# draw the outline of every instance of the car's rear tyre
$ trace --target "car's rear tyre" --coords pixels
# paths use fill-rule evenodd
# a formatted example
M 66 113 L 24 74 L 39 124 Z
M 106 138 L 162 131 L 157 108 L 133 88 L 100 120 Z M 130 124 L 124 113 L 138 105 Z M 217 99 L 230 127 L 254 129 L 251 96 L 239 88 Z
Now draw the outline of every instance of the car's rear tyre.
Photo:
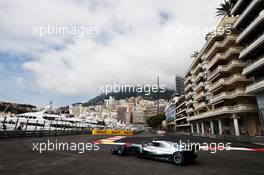
M 184 165 L 185 162 L 183 153 L 179 152 L 175 152 L 172 157 L 173 162 L 175 165 L 180 166 Z
M 117 148 L 117 154 L 122 155 L 126 155 L 126 151 L 124 147 L 122 146 L 121 146 Z

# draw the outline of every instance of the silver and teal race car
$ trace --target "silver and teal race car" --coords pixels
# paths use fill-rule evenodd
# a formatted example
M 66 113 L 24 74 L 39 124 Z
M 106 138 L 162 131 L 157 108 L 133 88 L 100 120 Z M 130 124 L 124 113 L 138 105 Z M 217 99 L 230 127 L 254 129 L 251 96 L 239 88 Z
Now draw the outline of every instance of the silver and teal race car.
M 194 161 L 197 157 L 198 148 L 196 147 L 188 148 L 184 148 L 175 143 L 169 141 L 153 140 L 153 141 L 142 143 L 144 144 L 125 144 L 121 146 L 116 147 L 111 150 L 112 154 L 123 155 L 123 156 L 128 155 L 135 155 L 140 158 L 148 158 L 161 160 L 173 162 L 175 164 L 181 166 Z

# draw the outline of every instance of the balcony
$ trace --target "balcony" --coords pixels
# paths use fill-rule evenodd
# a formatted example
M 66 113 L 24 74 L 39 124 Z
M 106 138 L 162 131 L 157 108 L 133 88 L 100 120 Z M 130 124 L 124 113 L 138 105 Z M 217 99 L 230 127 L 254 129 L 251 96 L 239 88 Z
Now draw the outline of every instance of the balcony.
M 211 104 L 218 102 L 225 99 L 233 99 L 240 96 L 249 96 L 251 95 L 247 95 L 245 92 L 245 89 L 236 89 L 236 90 L 229 92 L 223 92 L 219 94 L 212 97 L 210 101 Z
M 185 84 L 191 83 L 191 76 L 188 76 L 185 80 L 184 84 L 187 85 Z
M 197 75 L 194 79 L 194 82 L 192 83 L 196 84 L 203 76 L 203 73 L 201 72 L 198 74 Z
M 192 108 L 188 108 L 186 111 L 187 114 L 195 112 L 194 111 L 194 109 Z
M 200 82 L 199 84 L 194 87 L 194 91 L 197 92 L 197 91 L 202 89 L 204 86 L 204 82 Z
M 197 101 L 198 101 L 205 96 L 205 93 L 203 91 L 201 92 L 200 93 L 196 95 L 194 99 Z
M 208 65 L 208 70 L 220 60 L 224 60 L 229 58 L 233 55 L 237 54 L 238 55 L 240 53 L 241 49 L 240 47 L 233 47 L 229 48 L 225 53 L 217 53 L 211 60 Z
M 217 48 L 223 48 L 228 46 L 226 45 L 230 42 L 231 42 L 235 43 L 236 41 L 237 35 L 227 35 L 223 41 L 219 41 L 215 42 L 213 46 L 210 48 L 206 54 L 206 57 L 209 61 L 210 59 L 210 58 Z
M 187 107 L 193 104 L 193 100 L 191 99 L 187 101 L 186 104 Z
M 210 92 L 214 91 L 216 89 L 221 86 L 224 86 L 231 85 L 236 82 L 247 82 L 251 81 L 244 76 L 238 74 L 234 74 L 236 75 L 231 76 L 228 78 L 224 78 L 220 79 L 212 85 L 209 89 Z
M 189 127 L 190 126 L 189 122 L 188 124 L 184 124 L 176 125 L 176 128 L 183 127 Z
M 179 111 L 175 114 L 178 115 L 182 113 L 186 112 L 186 109 L 183 109 Z
M 235 28 L 235 29 L 242 23 L 245 18 L 257 5 L 257 4 L 261 2 L 261 0 L 253 0 L 250 4 L 239 17 L 234 24 L 233 28 Z
M 236 42 L 239 43 L 251 33 L 252 33 L 257 26 L 263 23 L 264 19 L 264 10 L 262 10 L 257 18 L 241 33 L 240 34 L 237 39 Z
M 184 99 L 183 102 L 176 106 L 175 110 L 176 108 L 176 110 L 182 107 L 183 106 L 185 106 L 186 102 Z M 178 102 L 177 101 L 177 103 L 178 103 Z
M 245 92 L 251 94 L 256 94 L 256 93 L 264 91 L 264 80 L 257 82 L 251 85 L 250 85 L 247 87 Z
M 250 64 L 245 68 L 244 69 L 242 74 L 245 75 L 247 75 L 263 67 L 264 65 L 264 56 L 261 57 L 251 64 Z
M 193 89 L 192 88 L 192 84 L 188 84 L 188 85 L 185 89 L 186 94 L 189 90 Z
M 231 14 L 235 14 L 236 12 L 242 4 L 244 0 L 238 0 L 234 6 L 231 12 Z
M 228 72 L 234 68 L 238 68 L 238 67 L 242 68 L 246 66 L 246 63 L 242 62 L 238 60 L 232 60 L 229 64 L 225 65 L 219 65 L 214 71 L 210 73 L 209 78 L 209 80 L 212 80 L 215 76 L 221 72 Z
M 190 90 L 185 96 L 186 101 L 187 100 L 191 98 L 193 94 Z
M 196 75 L 197 72 L 202 69 L 202 64 L 200 62 L 193 70 L 193 75 Z
M 240 54 L 239 58 L 242 59 L 246 59 L 249 54 L 253 52 L 253 51 L 264 43 L 264 34 L 262 33 L 258 39 L 257 39 L 244 49 Z
M 200 102 L 202 103 L 198 103 L 198 104 L 194 106 L 195 110 L 199 110 L 199 109 L 207 107 L 206 103 L 204 102 Z
M 238 104 L 240 105 L 232 106 L 226 106 L 212 110 L 208 112 L 202 113 L 204 114 L 194 116 L 187 118 L 187 121 L 193 121 L 208 118 L 217 116 L 227 114 L 242 113 L 246 113 L 257 112 L 257 108 L 256 105 L 248 104 Z
M 177 121 L 186 120 L 187 118 L 187 116 L 182 116 L 184 117 L 180 117 L 174 120 Z

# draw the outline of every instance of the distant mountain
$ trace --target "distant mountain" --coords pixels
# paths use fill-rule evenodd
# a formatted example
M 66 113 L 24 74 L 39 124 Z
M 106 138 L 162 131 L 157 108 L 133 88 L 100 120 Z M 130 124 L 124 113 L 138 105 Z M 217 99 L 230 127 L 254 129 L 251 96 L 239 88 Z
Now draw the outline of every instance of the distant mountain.
M 163 99 L 167 99 L 167 100 L 171 99 L 171 98 L 175 92 L 174 90 L 166 89 L 165 88 L 165 92 L 161 93 L 151 92 L 150 93 L 149 95 L 145 95 L 145 93 L 131 92 L 126 92 L 110 93 L 106 95 L 107 94 L 102 94 L 93 98 L 87 102 L 82 104 L 85 106 L 100 105 L 104 103 L 104 100 L 109 99 L 110 95 L 111 96 L 115 99 L 118 100 L 122 99 L 126 99 L 132 97 L 142 96 L 145 100 L 152 100 Z

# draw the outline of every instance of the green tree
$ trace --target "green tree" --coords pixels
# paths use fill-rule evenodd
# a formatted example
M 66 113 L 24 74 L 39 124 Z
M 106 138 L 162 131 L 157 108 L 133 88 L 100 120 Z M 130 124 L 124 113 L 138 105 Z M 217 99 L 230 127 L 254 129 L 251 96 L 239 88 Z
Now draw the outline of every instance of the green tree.
M 155 116 L 151 117 L 147 120 L 147 124 L 148 123 L 150 127 L 156 128 L 160 126 L 162 122 L 162 121 L 166 119 L 166 116 L 163 114 L 158 114 Z

